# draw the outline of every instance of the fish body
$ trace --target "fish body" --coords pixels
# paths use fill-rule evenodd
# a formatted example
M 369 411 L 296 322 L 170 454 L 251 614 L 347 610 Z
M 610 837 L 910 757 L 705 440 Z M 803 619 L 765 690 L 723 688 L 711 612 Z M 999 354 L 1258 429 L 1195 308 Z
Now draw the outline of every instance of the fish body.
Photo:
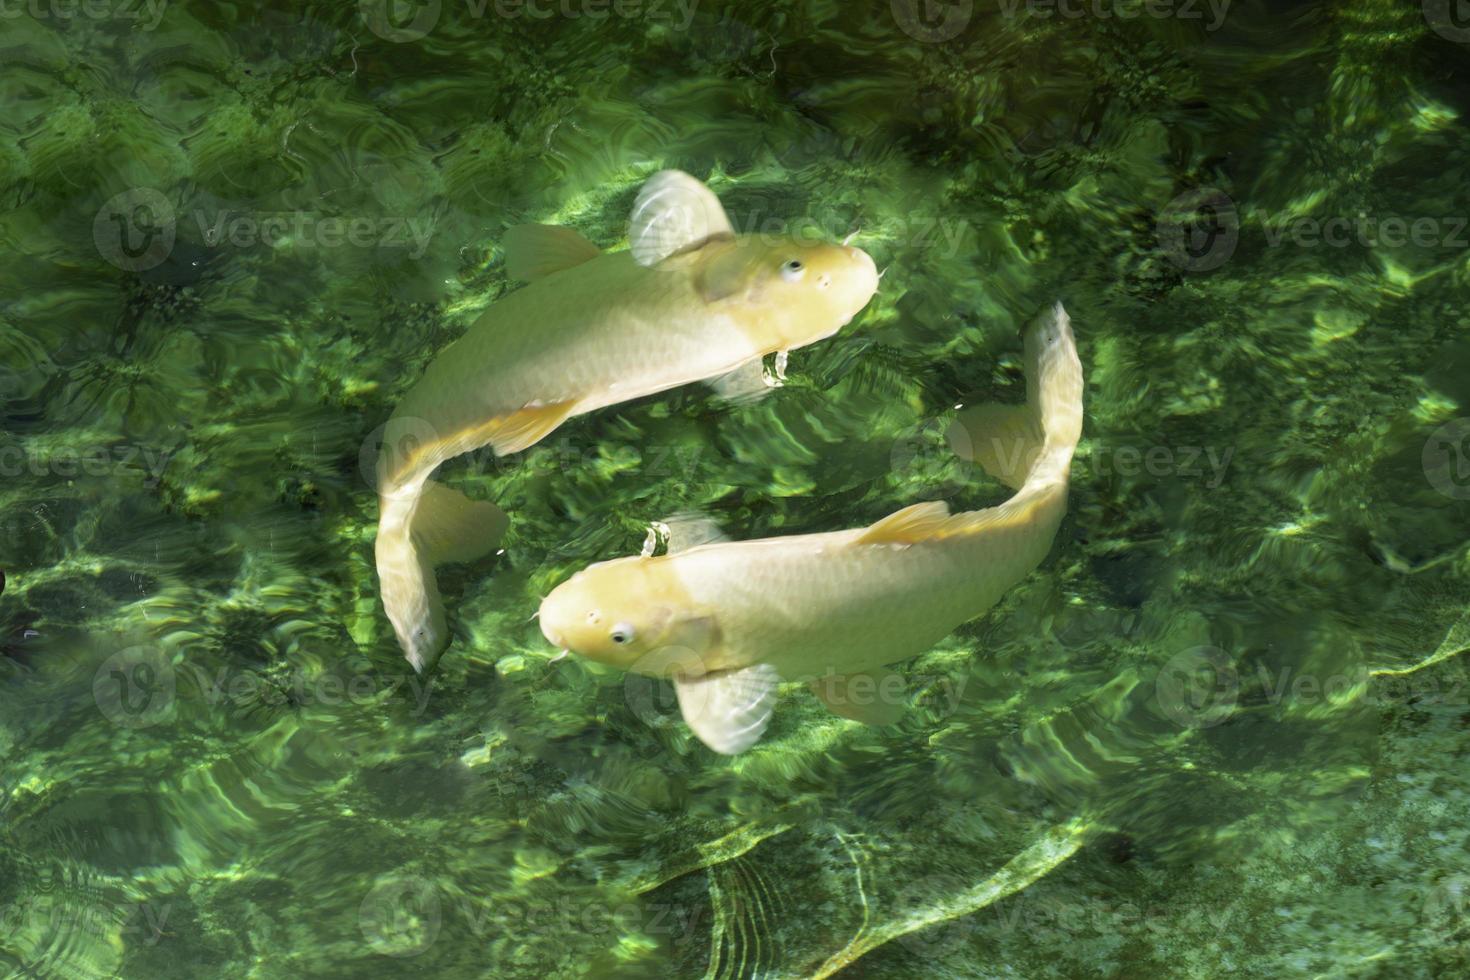
M 1047 555 L 1052 538 L 1036 529 L 1059 523 L 1066 501 L 1053 498 L 1033 504 L 987 533 L 905 544 L 863 543 L 863 529 L 720 544 L 667 556 L 668 570 L 694 608 L 716 609 L 722 643 L 710 650 L 706 667 L 713 671 L 769 663 L 784 680 L 803 680 L 837 668 L 843 674 L 869 671 L 925 652 L 963 623 L 984 613 Z
M 649 179 L 634 207 L 629 250 L 604 254 L 571 229 L 521 225 L 506 235 L 507 271 L 530 284 L 501 298 L 462 336 L 437 356 L 387 421 L 377 468 L 380 508 L 376 556 L 385 610 L 408 660 L 420 671 L 434 662 L 449 638 L 433 574 L 435 564 L 479 558 L 497 544 L 509 521 L 493 504 L 471 500 L 429 480 L 435 469 L 449 458 L 489 445 L 500 456 L 532 446 L 572 416 L 697 381 L 760 369 L 761 358 L 831 336 L 861 310 L 876 290 L 878 275 L 870 257 L 855 247 L 773 236 L 736 236 L 712 192 L 686 174 L 668 170 Z
M 706 544 L 662 556 L 625 558 L 593 565 L 557 588 L 543 602 L 540 613 L 543 632 L 552 643 L 589 658 L 637 672 L 674 678 L 682 702 L 700 703 L 684 715 L 699 736 L 719 751 L 741 751 L 758 737 L 774 700 L 770 688 L 778 680 L 808 680 L 835 712 L 864 721 L 894 721 L 893 705 L 844 703 L 845 684 L 860 676 L 879 682 L 891 673 L 884 669 L 930 648 L 960 624 L 981 615 L 1043 560 L 1066 510 L 1069 463 L 1080 434 L 1082 377 L 1068 318 L 1059 303 L 1027 330 L 1028 405 L 1012 407 L 986 406 L 963 415 L 959 449 L 1018 490 L 1000 506 L 954 515 L 939 501 L 910 506 L 867 528 L 747 541 Z

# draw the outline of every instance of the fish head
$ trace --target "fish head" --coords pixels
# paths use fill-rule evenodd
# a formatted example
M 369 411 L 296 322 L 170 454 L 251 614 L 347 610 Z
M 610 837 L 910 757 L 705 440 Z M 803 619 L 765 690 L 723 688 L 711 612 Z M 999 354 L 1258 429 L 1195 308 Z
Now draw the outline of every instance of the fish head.
M 837 332 L 865 307 L 877 290 L 879 277 L 873 259 L 860 248 L 799 237 L 752 235 L 733 240 L 708 256 L 700 275 L 700 285 L 707 301 L 725 304 L 730 312 L 768 350 L 788 350 L 821 340 Z
M 594 661 L 643 674 L 662 676 L 690 668 L 690 658 L 698 658 L 710 645 L 714 627 L 709 617 L 692 613 L 689 599 L 664 559 L 631 557 L 593 564 L 556 587 L 541 603 L 538 618 L 544 636 L 554 645 Z

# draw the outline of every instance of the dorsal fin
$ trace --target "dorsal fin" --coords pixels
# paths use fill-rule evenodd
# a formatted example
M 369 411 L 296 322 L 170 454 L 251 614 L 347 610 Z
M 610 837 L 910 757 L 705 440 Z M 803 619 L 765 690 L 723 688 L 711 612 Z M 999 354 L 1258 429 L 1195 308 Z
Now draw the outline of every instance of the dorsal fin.
M 582 263 L 598 256 L 599 249 L 579 233 L 571 228 L 549 225 L 527 224 L 510 227 L 506 232 L 502 242 L 505 253 L 506 272 L 510 278 L 531 282 Z
M 882 519 L 869 527 L 857 540 L 857 544 L 911 544 L 928 539 L 943 528 L 950 515 L 948 505 L 942 501 L 929 501 L 906 507 Z
M 546 404 L 530 405 L 518 411 L 493 419 L 475 430 L 471 440 L 475 447 L 489 443 L 498 456 L 509 455 L 523 450 L 540 441 L 569 417 L 576 405 L 574 400 Z
M 776 388 L 782 386 L 784 380 L 767 373 L 763 357 L 753 357 L 735 369 L 705 382 L 722 398 L 736 404 L 748 404 L 767 396 Z
M 702 183 L 688 174 L 677 170 L 664 170 L 653 175 L 645 183 L 636 198 L 630 219 L 629 236 L 631 251 L 636 262 L 645 267 L 655 265 L 670 256 L 697 246 L 713 238 L 733 236 L 734 231 L 717 196 Z

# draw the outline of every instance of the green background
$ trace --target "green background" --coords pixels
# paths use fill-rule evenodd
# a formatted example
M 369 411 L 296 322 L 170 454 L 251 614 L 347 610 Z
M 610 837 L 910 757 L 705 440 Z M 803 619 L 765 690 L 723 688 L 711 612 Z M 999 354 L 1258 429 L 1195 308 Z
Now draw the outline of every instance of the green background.
M 1470 35 L 1434 0 L 1206 4 L 827 2 L 618 6 L 490 3 L 256 5 L 12 0 L 0 12 L 0 569 L 0 970 L 16 976 L 228 977 L 865 976 L 1457 976 L 1470 956 L 1467 541 L 1470 513 L 1470 314 L 1466 217 Z M 511 513 L 504 555 L 440 573 L 457 639 L 432 676 L 413 678 L 379 609 L 372 558 L 374 434 L 428 361 L 508 288 L 497 241 L 511 223 L 562 222 L 615 249 L 642 179 L 666 166 L 709 180 L 739 230 L 852 231 L 887 273 L 875 301 L 838 336 L 793 354 L 788 386 L 757 403 L 728 405 L 699 385 L 579 417 L 520 456 L 460 458 L 442 476 Z M 713 755 L 676 722 L 667 690 L 554 655 L 530 617 L 548 589 L 588 562 L 637 552 L 649 520 L 697 510 L 738 539 L 860 526 L 923 498 L 987 507 L 1006 491 L 950 456 L 942 435 L 957 403 L 1021 397 L 1019 324 L 1058 297 L 1071 311 L 1088 384 L 1069 514 L 1047 561 L 994 609 L 902 668 L 916 696 L 899 726 L 863 729 L 791 690 L 761 744 L 734 760 Z

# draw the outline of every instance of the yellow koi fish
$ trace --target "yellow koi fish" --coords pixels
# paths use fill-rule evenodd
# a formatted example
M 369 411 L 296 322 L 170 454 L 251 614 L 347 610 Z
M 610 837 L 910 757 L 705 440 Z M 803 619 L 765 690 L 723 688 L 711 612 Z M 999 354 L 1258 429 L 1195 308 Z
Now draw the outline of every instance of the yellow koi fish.
M 625 558 L 594 564 L 552 590 L 539 607 L 540 626 L 548 641 L 589 659 L 651 676 L 672 676 L 682 715 L 696 735 L 718 753 L 736 754 L 756 742 L 769 722 L 779 680 L 809 680 L 815 693 L 838 715 L 873 724 L 892 724 L 903 712 L 902 679 L 886 666 L 925 652 L 957 626 L 984 613 L 1045 558 L 1066 509 L 1070 462 L 1081 431 L 1083 379 L 1069 320 L 1060 303 L 1031 324 L 1025 338 L 1029 404 L 966 409 L 950 443 L 1018 492 L 997 507 L 952 515 L 943 502 L 925 502 L 905 508 L 867 528 L 739 542 L 714 542 L 680 549 L 672 539 L 666 556 Z
M 452 457 L 489 445 L 500 456 L 533 446 L 569 417 L 701 380 L 722 379 L 729 389 L 761 383 L 763 356 L 777 353 L 778 377 L 786 352 L 832 335 L 862 310 L 876 290 L 878 278 L 872 258 L 855 247 L 778 236 L 736 236 L 715 194 L 686 173 L 665 170 L 648 179 L 637 198 L 630 224 L 630 250 L 605 254 L 569 227 L 521 226 L 508 230 L 505 245 L 507 274 L 530 284 L 500 299 L 433 361 L 387 422 L 377 466 L 380 518 L 375 550 L 383 604 L 405 655 L 418 671 L 433 664 L 449 639 L 433 569 L 436 564 L 477 558 L 494 549 L 509 522 L 500 509 L 429 481 L 434 469 Z

